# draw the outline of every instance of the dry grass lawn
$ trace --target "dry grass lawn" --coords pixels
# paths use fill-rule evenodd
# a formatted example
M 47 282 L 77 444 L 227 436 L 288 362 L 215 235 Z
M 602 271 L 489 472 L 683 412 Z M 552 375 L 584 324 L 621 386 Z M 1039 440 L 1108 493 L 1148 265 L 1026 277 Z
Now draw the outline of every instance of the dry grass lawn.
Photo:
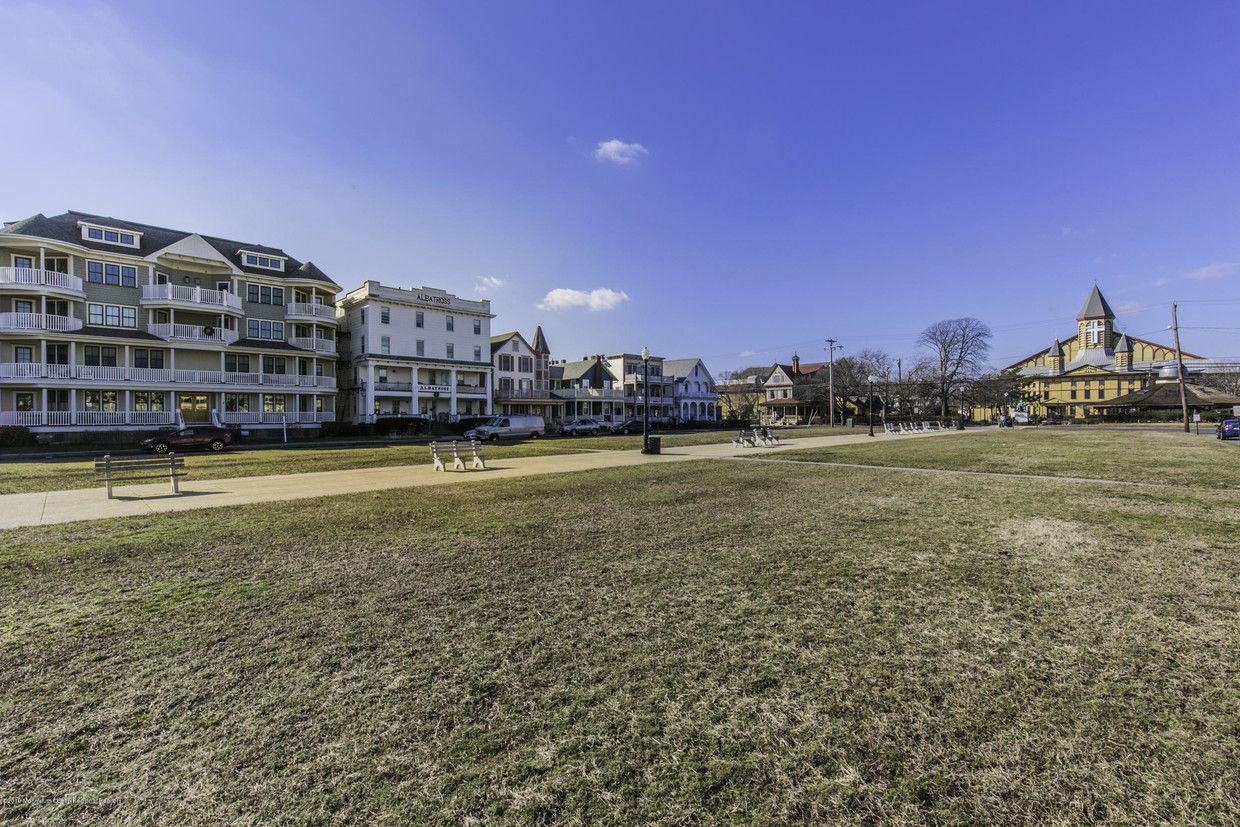
M 0 819 L 16 824 L 826 824 L 1234 824 L 1240 822 L 1240 499 L 1233 488 L 1192 485 L 1149 488 L 1015 478 L 946 476 L 801 463 L 698 462 L 484 483 L 0 532 Z M 1157 460 L 1164 443 L 1124 434 L 1111 449 Z M 1220 467 L 1240 453 L 1213 453 Z

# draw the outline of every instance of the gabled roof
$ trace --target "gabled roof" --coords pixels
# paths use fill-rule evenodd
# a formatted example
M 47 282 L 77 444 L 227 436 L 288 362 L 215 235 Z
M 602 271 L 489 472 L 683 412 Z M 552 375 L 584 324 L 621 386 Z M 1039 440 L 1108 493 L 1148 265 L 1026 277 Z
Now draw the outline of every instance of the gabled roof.
M 1052 346 L 1048 351 L 1047 355 L 1053 357 L 1062 357 L 1063 355 L 1062 347 L 1058 338 L 1056 338 Z
M 515 338 L 519 340 L 524 344 L 526 348 L 532 350 L 522 335 L 516 331 L 508 333 L 492 336 L 490 340 L 491 348 L 491 354 L 494 355 L 510 341 Z
M 172 248 L 192 236 L 214 249 L 236 272 L 271 278 L 295 278 L 322 282 L 339 289 L 338 285 L 318 268 L 293 258 L 280 249 L 263 245 L 226 239 L 75 211 L 49 217 L 40 214 L 3 226 L 0 233 L 52 240 L 95 251 L 155 259 L 161 251 Z M 83 238 L 79 222 L 139 233 L 138 247 L 129 247 Z M 245 265 L 240 254 L 244 250 L 285 259 L 283 271 Z
M 689 358 L 687 359 L 665 360 L 663 364 L 663 373 L 665 377 L 684 378 L 691 375 L 695 367 L 700 366 L 707 380 L 713 385 L 715 380 L 700 358 Z
M 1114 319 L 1115 315 L 1095 284 L 1085 304 L 1077 317 L 1080 320 L 1099 318 Z
M 1117 352 L 1133 352 L 1133 346 L 1125 332 L 1117 342 L 1114 349 Z

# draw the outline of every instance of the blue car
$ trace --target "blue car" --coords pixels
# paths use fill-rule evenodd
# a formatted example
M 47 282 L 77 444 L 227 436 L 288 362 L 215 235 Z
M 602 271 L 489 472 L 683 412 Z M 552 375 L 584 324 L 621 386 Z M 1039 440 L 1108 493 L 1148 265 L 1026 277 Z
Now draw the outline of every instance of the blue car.
M 1221 440 L 1232 439 L 1240 439 L 1240 420 L 1236 419 L 1226 419 L 1217 427 L 1216 434 L 1217 438 Z

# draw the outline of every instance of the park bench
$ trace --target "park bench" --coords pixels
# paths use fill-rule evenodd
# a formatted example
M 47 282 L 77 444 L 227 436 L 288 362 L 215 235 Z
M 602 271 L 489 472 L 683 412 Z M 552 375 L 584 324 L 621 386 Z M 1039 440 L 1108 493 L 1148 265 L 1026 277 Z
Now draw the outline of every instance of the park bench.
M 900 433 L 895 424 L 891 423 L 884 424 L 884 431 L 886 434 L 897 435 Z
M 732 444 L 737 447 L 756 447 L 755 431 L 740 430 L 738 437 L 732 439 Z
M 173 452 L 156 457 L 114 457 L 107 455 L 95 461 L 95 474 L 104 481 L 108 499 L 113 498 L 113 483 L 118 482 L 127 482 L 137 480 L 170 479 L 172 492 L 179 494 L 179 477 L 186 475 L 184 459 Z
M 433 470 L 446 471 L 447 452 L 445 447 L 441 447 L 439 443 L 431 442 L 430 447 L 433 466 Z M 470 459 L 470 467 L 474 469 L 485 469 L 485 459 L 479 450 L 479 443 L 475 440 L 470 440 L 472 455 Z M 451 463 L 453 470 L 467 471 L 464 460 L 460 454 L 458 441 L 452 441 Z

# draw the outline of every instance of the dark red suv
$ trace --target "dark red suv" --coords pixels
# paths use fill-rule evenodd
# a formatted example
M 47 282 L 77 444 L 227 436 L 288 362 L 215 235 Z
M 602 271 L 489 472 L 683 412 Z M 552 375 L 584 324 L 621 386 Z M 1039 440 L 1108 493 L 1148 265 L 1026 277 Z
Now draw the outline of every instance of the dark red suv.
M 213 451 L 220 451 L 232 441 L 232 434 L 224 429 L 212 426 L 194 425 L 174 432 L 156 435 L 143 440 L 139 443 L 143 449 L 163 453 L 191 448 L 207 448 Z

